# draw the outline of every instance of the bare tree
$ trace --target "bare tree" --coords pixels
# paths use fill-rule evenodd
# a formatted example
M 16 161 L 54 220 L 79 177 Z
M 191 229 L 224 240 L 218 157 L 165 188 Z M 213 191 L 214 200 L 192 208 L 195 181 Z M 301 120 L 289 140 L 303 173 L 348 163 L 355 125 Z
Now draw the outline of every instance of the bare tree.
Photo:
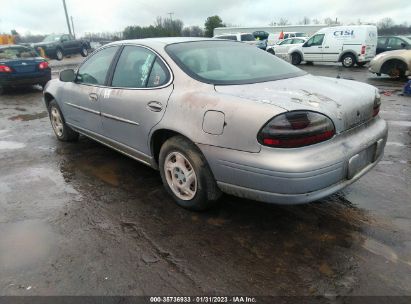
M 384 18 L 380 20 L 377 24 L 377 25 L 379 29 L 384 29 L 382 30 L 386 29 L 391 28 L 394 26 L 394 22 L 391 18 L 387 17 L 388 18 Z
M 305 17 L 298 23 L 302 25 L 307 25 L 311 23 L 310 17 L 309 19 L 307 16 L 303 16 Z
M 329 17 L 328 17 L 324 19 L 324 23 L 329 26 L 339 25 L 340 23 L 337 18 L 335 20 Z
M 289 25 L 288 19 L 286 18 L 281 17 L 277 24 L 277 25 L 282 26 Z
M 313 18 L 315 19 L 312 19 L 312 23 L 317 25 L 321 23 L 320 22 L 317 18 Z

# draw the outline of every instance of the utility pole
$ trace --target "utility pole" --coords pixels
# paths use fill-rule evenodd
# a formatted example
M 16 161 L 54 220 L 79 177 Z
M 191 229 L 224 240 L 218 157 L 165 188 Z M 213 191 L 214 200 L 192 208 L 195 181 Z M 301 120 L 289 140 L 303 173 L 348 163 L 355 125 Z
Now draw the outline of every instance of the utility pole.
M 170 15 L 170 19 L 172 22 L 172 17 L 174 14 L 174 12 L 171 12 L 167 14 Z
M 73 19 L 73 16 L 71 16 L 71 20 L 72 28 L 74 39 L 76 39 L 75 31 Z
M 68 15 L 66 5 L 65 0 L 61 0 L 63 1 L 63 4 L 65 12 L 66 19 L 69 32 L 70 35 L 72 35 L 70 24 Z

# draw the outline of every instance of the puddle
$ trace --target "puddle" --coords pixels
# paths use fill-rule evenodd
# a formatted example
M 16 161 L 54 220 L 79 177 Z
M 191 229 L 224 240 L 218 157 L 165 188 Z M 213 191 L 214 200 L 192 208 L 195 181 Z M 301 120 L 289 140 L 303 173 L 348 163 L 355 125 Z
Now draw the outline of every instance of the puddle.
M 22 111 L 23 112 L 27 111 L 26 108 L 17 107 L 13 108 L 18 111 Z
M 26 144 L 17 142 L 11 141 L 0 141 L 0 150 L 9 150 L 20 149 L 25 147 L 25 145 Z
M 114 186 L 119 186 L 119 177 L 117 173 L 117 165 L 108 163 L 104 164 L 96 164 L 90 163 L 88 159 L 87 161 L 80 161 L 74 164 L 75 167 L 77 167 L 86 174 L 89 175 L 94 176 L 99 179 L 108 184 Z
M 0 238 L 0 269 L 21 269 L 42 261 L 49 255 L 52 248 L 55 247 L 55 242 L 56 236 L 48 225 L 38 220 L 28 220 L 7 224 L 0 224 L 1 231 Z
M 48 115 L 47 111 L 43 111 L 43 112 L 31 114 L 22 114 L 14 116 L 9 118 L 9 120 L 16 121 L 27 121 L 44 118 L 48 116 Z

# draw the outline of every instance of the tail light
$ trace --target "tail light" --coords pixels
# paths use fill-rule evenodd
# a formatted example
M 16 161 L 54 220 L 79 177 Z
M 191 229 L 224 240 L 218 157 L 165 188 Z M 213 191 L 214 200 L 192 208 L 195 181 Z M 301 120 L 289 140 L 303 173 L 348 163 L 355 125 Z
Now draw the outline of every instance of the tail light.
M 364 55 L 366 51 L 366 46 L 363 45 L 361 48 L 361 54 Z
M 49 66 L 48 62 L 44 61 L 40 63 L 39 64 L 39 69 L 42 70 L 47 69 Z
M 0 65 L 0 72 L 7 73 L 11 73 L 12 71 L 12 70 L 9 66 L 5 65 Z
M 377 116 L 379 112 L 381 103 L 381 97 L 379 93 L 380 92 L 376 92 L 376 95 L 374 100 L 373 111 L 373 117 Z
M 276 116 L 267 123 L 260 131 L 258 135 L 258 140 L 262 145 L 280 148 L 293 148 L 311 145 L 330 139 L 335 135 L 335 128 L 333 122 L 326 116 L 317 112 L 305 111 L 290 111 Z

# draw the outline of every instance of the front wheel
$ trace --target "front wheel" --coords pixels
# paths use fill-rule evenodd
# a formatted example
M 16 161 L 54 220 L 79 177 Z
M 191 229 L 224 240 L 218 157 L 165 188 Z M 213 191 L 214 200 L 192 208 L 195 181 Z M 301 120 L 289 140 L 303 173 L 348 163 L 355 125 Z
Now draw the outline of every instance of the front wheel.
M 166 189 L 174 199 L 178 205 L 184 208 L 195 211 L 203 211 L 212 207 L 221 195 L 210 169 L 205 158 L 196 146 L 192 142 L 181 136 L 175 136 L 166 141 L 161 148 L 159 158 L 159 163 L 161 178 Z
M 70 128 L 65 122 L 64 118 L 58 105 L 56 101 L 52 100 L 49 105 L 49 116 L 52 127 L 56 136 L 58 140 L 63 141 L 74 141 L 78 140 L 79 134 L 79 133 Z
M 56 51 L 56 59 L 59 61 L 63 60 L 64 56 L 63 52 L 62 50 L 58 48 Z
M 293 53 L 291 56 L 291 63 L 294 65 L 299 65 L 301 63 L 302 59 L 300 54 L 298 53 Z
M 274 49 L 271 48 L 267 50 L 267 52 L 273 55 L 275 55 L 275 53 Z

